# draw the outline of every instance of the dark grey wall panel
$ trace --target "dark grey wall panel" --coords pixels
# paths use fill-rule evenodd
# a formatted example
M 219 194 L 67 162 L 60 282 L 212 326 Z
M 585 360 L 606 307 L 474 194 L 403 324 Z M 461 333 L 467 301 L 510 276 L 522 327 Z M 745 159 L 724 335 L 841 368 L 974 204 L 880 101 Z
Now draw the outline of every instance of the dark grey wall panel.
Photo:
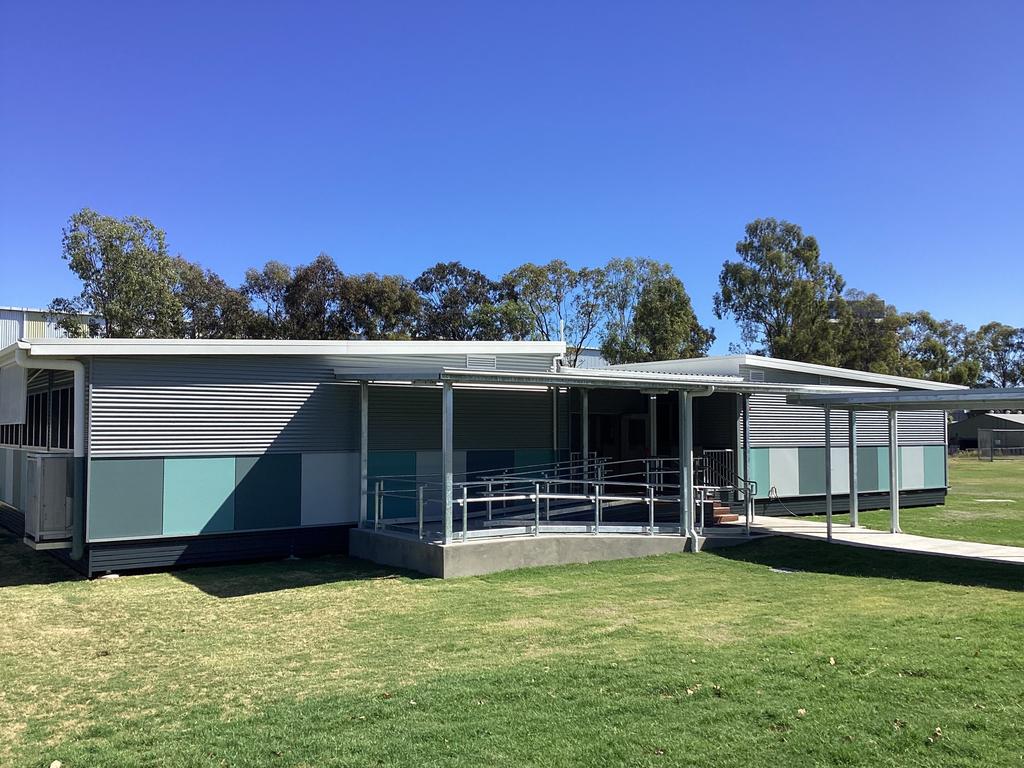
M 236 458 L 236 486 L 234 492 L 234 524 L 236 530 L 257 529 L 299 526 L 301 521 L 301 455 L 268 454 L 263 456 L 241 457 Z
M 87 522 L 89 539 L 124 538 L 162 535 L 163 459 L 98 459 L 91 462 L 91 471 Z

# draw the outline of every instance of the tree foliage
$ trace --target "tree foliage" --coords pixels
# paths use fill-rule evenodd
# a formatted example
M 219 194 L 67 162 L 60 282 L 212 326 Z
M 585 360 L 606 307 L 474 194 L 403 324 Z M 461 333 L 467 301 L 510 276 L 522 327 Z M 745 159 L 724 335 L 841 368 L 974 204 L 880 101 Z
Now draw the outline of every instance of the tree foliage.
M 77 297 L 55 299 L 50 306 L 55 313 L 88 313 L 94 317 L 89 333 L 116 338 L 175 337 L 182 331 L 182 306 L 175 289 L 177 270 L 176 261 L 167 253 L 165 233 L 147 219 L 131 216 L 120 219 L 102 215 L 90 209 L 83 209 L 72 216 L 63 232 L 62 255 L 82 283 L 82 290 Z M 66 330 L 74 336 L 81 332 L 76 320 L 66 318 Z
M 713 331 L 699 324 L 683 284 L 673 273 L 669 265 L 646 259 L 619 258 L 611 260 L 604 269 L 598 291 L 605 315 L 600 347 L 602 355 L 610 364 L 648 361 L 662 359 L 698 356 L 706 352 L 714 338 Z
M 554 260 L 544 265 L 528 263 L 514 269 L 507 274 L 503 281 L 515 307 L 510 309 L 510 314 L 523 318 L 529 329 L 528 338 L 556 341 L 564 339 L 566 346 L 566 360 L 568 365 L 575 366 L 583 347 L 596 335 L 601 319 L 601 306 L 598 297 L 603 277 L 602 270 L 590 268 L 574 269 L 562 260 Z
M 719 291 L 714 298 L 714 312 L 719 319 L 732 315 L 739 326 L 743 342 L 756 353 L 814 363 L 833 364 L 837 362 L 833 343 L 832 312 L 844 289 L 844 281 L 831 264 L 821 260 L 818 243 L 813 236 L 805 235 L 798 225 L 772 218 L 756 220 L 747 225 L 745 236 L 735 247 L 740 261 L 725 261 L 719 279 Z
M 246 271 L 242 284 L 235 289 L 214 272 L 168 251 L 165 233 L 146 218 L 131 216 L 120 219 L 84 209 L 73 215 L 63 231 L 62 255 L 83 286 L 78 296 L 53 299 L 51 311 L 71 335 L 90 334 L 120 338 L 423 339 L 475 340 L 530 339 L 566 341 L 566 363 L 575 366 L 585 345 L 599 343 L 603 356 L 612 364 L 704 355 L 715 338 L 713 330 L 700 324 L 684 286 L 668 264 L 644 258 L 615 258 L 602 267 L 573 268 L 563 260 L 523 264 L 495 280 L 456 261 L 436 263 L 411 282 L 402 276 L 372 273 L 348 274 L 325 252 L 296 268 L 276 259 Z M 735 249 L 740 259 L 723 263 L 713 307 L 718 318 L 734 317 L 747 351 L 802 361 L 974 386 L 1024 386 L 1024 329 L 992 321 L 973 331 L 956 322 L 937 319 L 926 311 L 900 312 L 877 294 L 847 288 L 841 274 L 822 257 L 817 240 L 790 222 L 768 218 L 750 222 Z M 91 315 L 89 326 L 83 330 L 80 315 Z

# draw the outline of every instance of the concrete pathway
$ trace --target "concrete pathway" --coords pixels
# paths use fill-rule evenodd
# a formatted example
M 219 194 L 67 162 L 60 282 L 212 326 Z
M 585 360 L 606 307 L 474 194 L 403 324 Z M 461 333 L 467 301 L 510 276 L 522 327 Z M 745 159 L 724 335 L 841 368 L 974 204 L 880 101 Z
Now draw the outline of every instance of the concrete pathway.
M 1019 547 L 926 537 L 902 533 L 896 534 L 860 527 L 855 528 L 837 523 L 833 527 L 833 543 L 910 553 L 936 555 L 1010 564 L 1024 565 L 1024 547 Z M 755 516 L 751 532 L 827 541 L 826 523 L 793 516 Z M 742 526 L 742 522 L 729 524 Z

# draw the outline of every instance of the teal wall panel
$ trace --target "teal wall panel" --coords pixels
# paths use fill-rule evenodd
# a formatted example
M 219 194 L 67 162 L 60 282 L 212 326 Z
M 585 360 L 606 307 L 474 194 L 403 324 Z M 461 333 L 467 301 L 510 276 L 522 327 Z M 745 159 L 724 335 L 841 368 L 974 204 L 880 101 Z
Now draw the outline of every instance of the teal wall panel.
M 468 450 L 467 455 L 467 474 L 470 480 L 477 478 L 483 473 L 487 473 L 513 466 L 515 462 L 515 450 Z
M 367 513 L 369 519 L 373 519 L 373 511 L 375 484 L 375 478 L 383 477 L 385 493 L 391 492 L 391 496 L 385 495 L 383 505 L 384 518 L 407 517 L 415 515 L 415 488 L 413 483 L 396 480 L 387 481 L 386 476 L 394 475 L 413 476 L 417 474 L 417 453 L 413 451 L 370 451 L 368 455 L 368 491 L 369 495 Z
M 94 459 L 91 464 L 91 476 L 89 485 L 88 536 L 90 540 L 113 538 L 126 538 L 162 535 L 162 528 L 164 459 L 159 458 L 140 459 Z
M 946 451 L 945 446 L 924 446 L 924 488 L 941 488 L 946 486 Z
M 751 471 L 749 477 L 757 483 L 757 498 L 767 498 L 771 486 L 770 479 L 771 475 L 770 460 L 770 448 L 751 448 L 750 453 Z
M 798 449 L 799 475 L 799 494 L 804 495 L 820 495 L 825 493 L 825 459 L 824 448 L 802 447 Z
M 301 518 L 300 502 L 301 494 L 301 454 L 265 454 L 257 457 L 237 457 L 235 465 L 236 482 L 235 499 L 235 529 L 240 530 L 299 526 Z
M 876 447 L 876 467 L 877 475 L 876 490 L 881 491 L 888 491 L 890 487 L 889 480 L 889 448 L 886 446 Z
M 877 453 L 879 448 L 872 446 L 857 446 L 858 472 L 858 493 L 878 491 L 879 467 Z
M 234 507 L 234 495 L 236 476 L 235 458 L 166 458 L 164 465 L 163 506 L 163 534 L 170 536 L 229 531 L 233 530 L 235 524 Z
M 552 464 L 555 460 L 555 450 L 541 448 L 535 449 L 516 449 L 514 452 L 514 464 L 516 468 Z

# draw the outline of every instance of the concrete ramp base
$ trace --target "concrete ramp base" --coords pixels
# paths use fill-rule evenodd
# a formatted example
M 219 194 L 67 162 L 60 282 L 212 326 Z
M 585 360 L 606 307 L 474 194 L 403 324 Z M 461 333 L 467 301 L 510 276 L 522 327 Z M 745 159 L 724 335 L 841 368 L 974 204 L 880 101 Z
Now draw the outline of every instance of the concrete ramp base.
M 453 543 L 448 545 L 425 542 L 401 534 L 359 529 L 352 529 L 349 540 L 349 555 L 388 566 L 417 571 L 434 577 L 447 578 L 481 575 L 515 569 L 642 557 L 688 551 L 689 539 L 676 535 L 603 534 L 599 535 L 578 534 L 506 537 Z

